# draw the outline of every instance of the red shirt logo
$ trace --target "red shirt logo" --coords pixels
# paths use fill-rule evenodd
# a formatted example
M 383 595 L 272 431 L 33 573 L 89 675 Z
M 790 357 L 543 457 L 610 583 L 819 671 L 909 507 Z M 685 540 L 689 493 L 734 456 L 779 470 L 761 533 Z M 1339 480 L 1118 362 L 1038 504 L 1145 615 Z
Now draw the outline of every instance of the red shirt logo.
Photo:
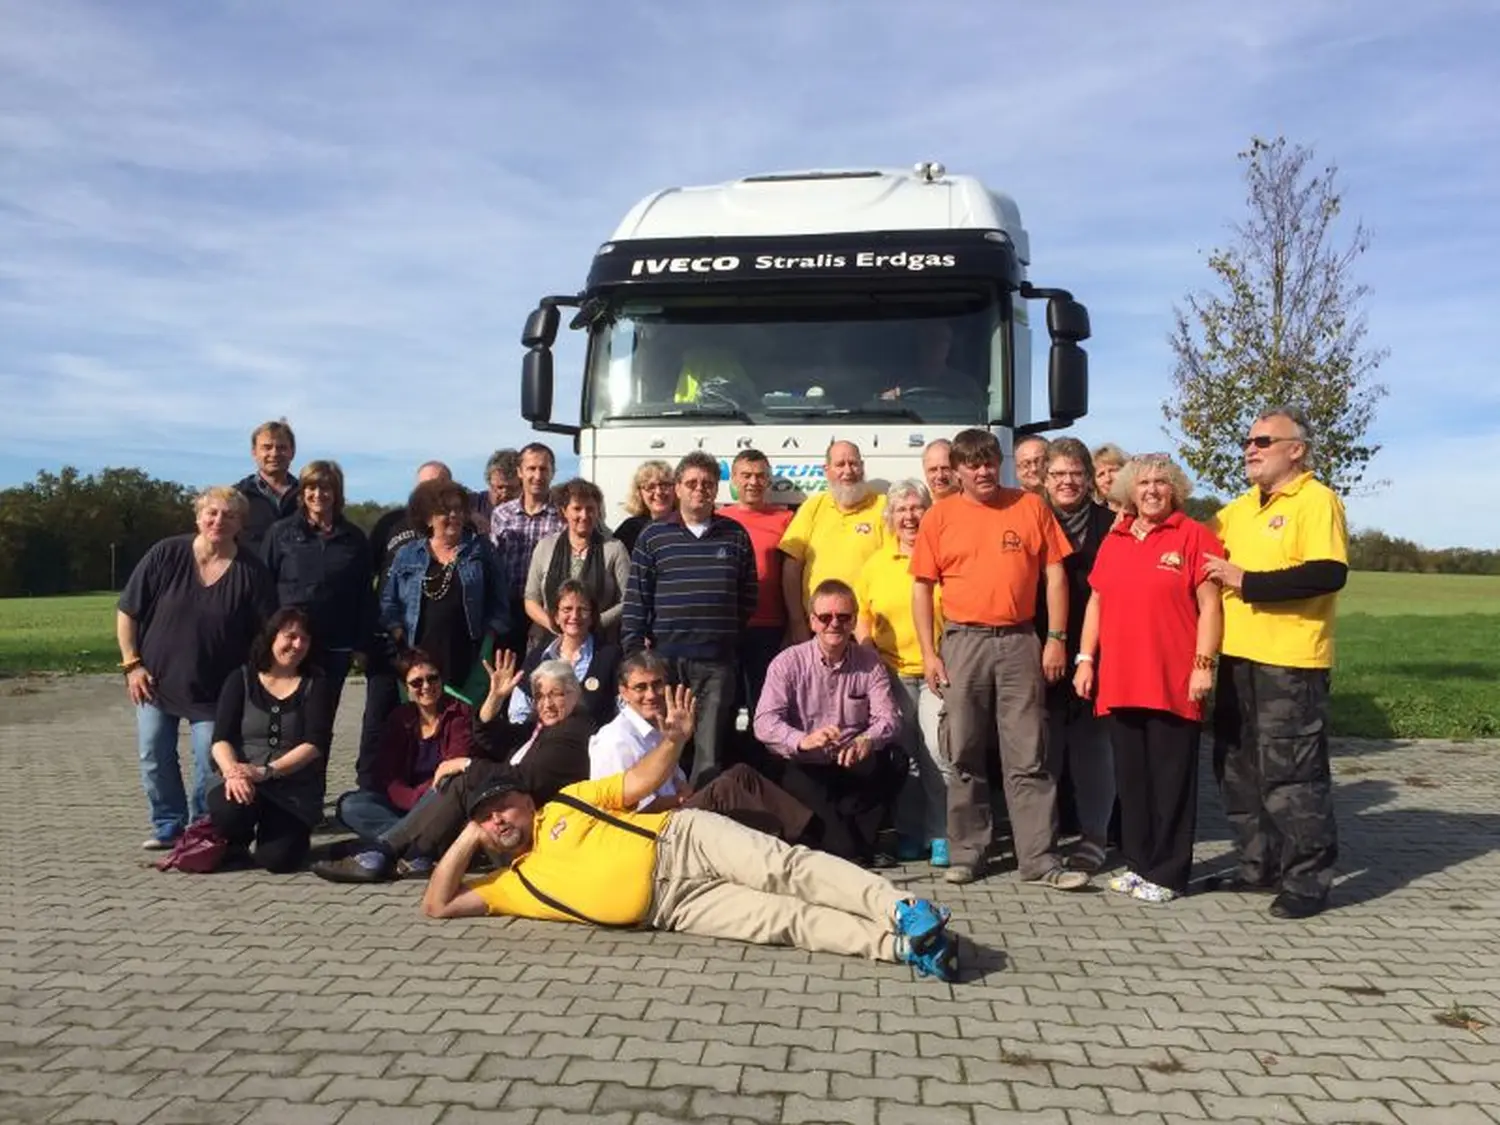
M 1180 553 L 1174 551 L 1170 551 L 1161 555 L 1158 564 L 1158 569 L 1164 569 L 1176 572 L 1180 572 L 1183 566 L 1183 559 Z

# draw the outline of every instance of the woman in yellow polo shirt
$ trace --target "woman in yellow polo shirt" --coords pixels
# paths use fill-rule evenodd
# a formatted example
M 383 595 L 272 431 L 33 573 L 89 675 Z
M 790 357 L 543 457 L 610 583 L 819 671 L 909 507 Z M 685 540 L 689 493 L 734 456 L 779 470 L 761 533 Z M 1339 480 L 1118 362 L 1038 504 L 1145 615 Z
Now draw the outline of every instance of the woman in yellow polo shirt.
M 925 683 L 921 650 L 912 613 L 912 580 L 909 570 L 911 552 L 921 520 L 932 504 L 927 486 L 911 478 L 894 484 L 888 491 L 884 513 L 887 535 L 884 545 L 864 564 L 855 587 L 860 609 L 856 638 L 876 650 L 900 690 L 895 694 L 903 710 L 905 746 L 916 770 L 902 791 L 896 814 L 900 859 L 907 861 L 929 856 L 933 867 L 948 866 L 947 823 L 947 766 L 938 750 L 938 730 L 942 701 Z M 935 591 L 935 631 L 940 637 L 943 624 Z

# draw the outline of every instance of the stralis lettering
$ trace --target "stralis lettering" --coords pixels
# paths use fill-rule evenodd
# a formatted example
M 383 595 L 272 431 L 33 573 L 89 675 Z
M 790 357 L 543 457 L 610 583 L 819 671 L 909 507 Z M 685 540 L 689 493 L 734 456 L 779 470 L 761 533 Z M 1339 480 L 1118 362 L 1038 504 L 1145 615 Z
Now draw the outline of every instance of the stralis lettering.
M 813 256 L 783 256 L 763 255 L 756 257 L 754 265 L 756 270 L 836 269 L 844 269 L 847 264 L 847 256 L 823 253 Z
M 638 258 L 633 261 L 630 276 L 659 275 L 665 273 L 695 273 L 732 272 L 740 267 L 739 256 L 726 255 L 715 257 Z

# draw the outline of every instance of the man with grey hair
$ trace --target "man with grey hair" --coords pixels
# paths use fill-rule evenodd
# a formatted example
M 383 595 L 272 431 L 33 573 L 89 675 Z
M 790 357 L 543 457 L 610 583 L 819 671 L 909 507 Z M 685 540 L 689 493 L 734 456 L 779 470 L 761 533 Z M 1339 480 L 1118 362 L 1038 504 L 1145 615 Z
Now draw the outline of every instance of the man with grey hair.
M 783 536 L 779 548 L 786 557 L 781 576 L 790 638 L 795 643 L 805 642 L 812 636 L 808 623 L 812 591 L 829 579 L 836 579 L 852 587 L 857 582 L 862 565 L 885 543 L 884 515 L 886 499 L 883 493 L 873 492 L 865 477 L 865 467 L 859 447 L 849 440 L 834 440 L 827 449 L 824 468 L 827 491 L 813 494 L 798 508 Z
M 1327 719 L 1337 594 L 1347 581 L 1347 523 L 1340 497 L 1315 479 L 1308 465 L 1313 441 L 1305 416 L 1295 408 L 1276 408 L 1259 415 L 1245 440 L 1245 465 L 1251 489 L 1218 512 L 1213 526 L 1226 548 L 1227 558 L 1207 557 L 1204 574 L 1224 588 L 1224 632 L 1214 711 L 1215 771 L 1235 837 L 1239 870 L 1227 883 L 1229 889 L 1276 894 L 1269 913 L 1283 919 L 1309 918 L 1325 908 L 1338 852 L 1328 749 Z

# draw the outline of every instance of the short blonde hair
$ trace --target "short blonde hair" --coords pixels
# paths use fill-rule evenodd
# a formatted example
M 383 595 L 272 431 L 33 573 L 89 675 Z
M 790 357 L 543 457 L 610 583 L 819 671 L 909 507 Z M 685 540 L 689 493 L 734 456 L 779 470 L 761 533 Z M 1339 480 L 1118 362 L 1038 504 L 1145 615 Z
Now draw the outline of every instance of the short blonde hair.
M 674 470 L 665 460 L 653 459 L 640 464 L 633 475 L 629 492 L 622 506 L 628 515 L 638 517 L 648 515 L 648 510 L 641 496 L 641 488 L 650 479 L 659 477 L 669 482 L 674 482 Z M 674 507 L 676 501 L 674 492 Z
M 1166 453 L 1152 453 L 1134 456 L 1125 462 L 1115 479 L 1108 498 L 1118 505 L 1122 511 L 1132 515 L 1136 513 L 1134 490 L 1139 477 L 1144 473 L 1162 473 L 1166 478 L 1172 490 L 1174 510 L 1181 510 L 1192 492 L 1192 485 L 1184 470 Z
M 914 495 L 922 503 L 924 510 L 931 509 L 932 503 L 930 491 L 924 483 L 913 479 L 905 479 L 892 484 L 887 493 L 887 500 L 883 517 L 888 530 L 895 531 L 893 510 L 896 504 Z
M 1091 453 L 1091 458 L 1095 466 L 1104 465 L 1112 466 L 1118 469 L 1123 467 L 1130 458 L 1121 447 L 1115 444 L 1106 442 L 1094 448 Z
M 194 497 L 193 505 L 195 517 L 202 514 L 203 510 L 211 503 L 222 503 L 229 511 L 242 521 L 249 515 L 249 506 L 246 497 L 233 486 L 218 485 L 206 487 Z

